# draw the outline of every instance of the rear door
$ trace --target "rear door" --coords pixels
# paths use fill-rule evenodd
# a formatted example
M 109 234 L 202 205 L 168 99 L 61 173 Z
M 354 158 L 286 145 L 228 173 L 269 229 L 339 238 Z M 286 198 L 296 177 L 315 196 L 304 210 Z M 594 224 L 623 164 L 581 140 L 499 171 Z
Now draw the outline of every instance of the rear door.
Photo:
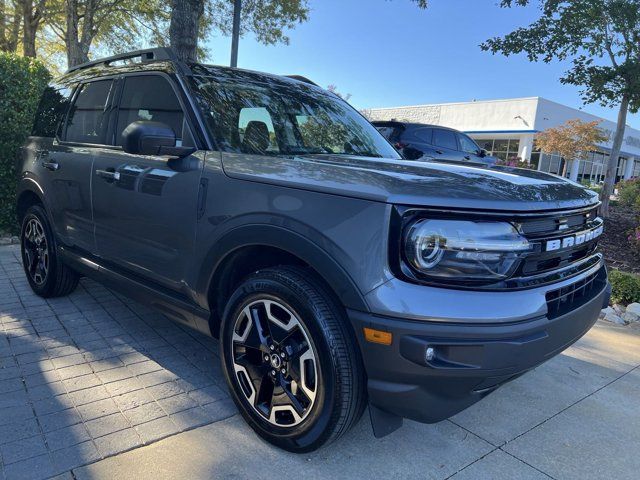
M 402 134 L 401 142 L 404 146 L 403 152 L 406 158 L 411 159 L 417 159 L 430 160 L 439 156 L 434 151 L 432 144 L 433 128 L 431 127 L 416 125 L 409 128 Z
M 459 150 L 458 142 L 456 132 L 452 130 L 440 128 L 433 128 L 433 138 L 432 143 L 437 159 L 456 161 L 462 161 L 464 156 Z
M 160 285 L 176 290 L 184 289 L 187 264 L 192 255 L 197 221 L 200 183 L 204 155 L 194 154 L 182 159 L 171 159 L 165 156 L 151 156 L 128 154 L 122 150 L 122 132 L 132 122 L 146 120 L 164 123 L 173 129 L 179 146 L 194 146 L 192 131 L 185 116 L 185 109 L 179 97 L 179 90 L 168 75 L 152 72 L 122 76 L 118 81 L 117 105 L 109 137 L 112 145 L 95 153 L 92 178 L 92 197 L 98 255 L 109 262 Z
M 49 202 L 49 209 L 54 228 L 62 244 L 90 251 L 95 250 L 90 190 L 93 154 L 104 143 L 109 119 L 109 107 L 113 93 L 113 81 L 109 78 L 80 84 L 76 89 L 69 111 L 55 138 L 46 147 L 42 145 L 37 154 L 37 163 L 47 184 L 45 188 Z M 55 97 L 63 94 L 59 91 L 48 93 Z

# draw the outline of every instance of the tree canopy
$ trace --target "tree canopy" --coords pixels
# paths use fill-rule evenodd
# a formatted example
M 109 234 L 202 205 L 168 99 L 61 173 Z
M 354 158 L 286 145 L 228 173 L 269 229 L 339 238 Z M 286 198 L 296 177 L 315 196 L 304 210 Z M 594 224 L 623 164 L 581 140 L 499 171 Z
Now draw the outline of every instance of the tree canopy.
M 583 158 L 590 151 L 596 149 L 598 144 L 607 140 L 608 138 L 598 126 L 600 121 L 584 122 L 578 119 L 568 120 L 565 124 L 556 127 L 550 128 L 536 135 L 535 140 L 536 147 L 546 152 L 559 154 L 564 160 L 563 175 L 567 174 L 566 173 L 568 162 L 575 159 Z
M 612 192 L 617 164 L 624 135 L 627 111 L 637 112 L 640 108 L 640 0 L 535 0 L 540 9 L 540 17 L 528 26 L 518 28 L 503 37 L 492 38 L 481 44 L 481 49 L 506 55 L 526 54 L 529 60 L 549 62 L 556 60 L 568 62 L 569 68 L 559 81 L 563 83 L 579 86 L 584 103 L 598 103 L 606 107 L 618 107 L 619 111 L 616 131 L 602 195 L 603 213 L 607 213 L 609 198 Z M 501 0 L 501 7 L 524 6 L 534 3 L 534 0 Z

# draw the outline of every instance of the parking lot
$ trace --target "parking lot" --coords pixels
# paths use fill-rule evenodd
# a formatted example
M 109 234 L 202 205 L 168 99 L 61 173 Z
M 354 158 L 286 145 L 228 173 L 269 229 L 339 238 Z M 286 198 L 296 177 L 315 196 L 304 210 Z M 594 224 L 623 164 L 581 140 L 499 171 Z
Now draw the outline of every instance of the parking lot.
M 452 419 L 436 425 L 423 425 L 407 421 L 402 429 L 381 440 L 374 439 L 366 417 L 341 441 L 310 455 L 294 455 L 279 451 L 259 440 L 243 422 L 229 398 L 219 366 L 216 341 L 182 327 L 86 278 L 69 298 L 42 300 L 31 292 L 24 277 L 17 247 L 0 247 L 0 458 L 3 478 L 46 478 L 57 475 L 74 478 L 272 478 L 275 471 L 308 478 L 376 477 L 477 479 L 482 478 L 618 478 L 638 478 L 640 463 L 640 328 L 600 323 L 575 346 Z

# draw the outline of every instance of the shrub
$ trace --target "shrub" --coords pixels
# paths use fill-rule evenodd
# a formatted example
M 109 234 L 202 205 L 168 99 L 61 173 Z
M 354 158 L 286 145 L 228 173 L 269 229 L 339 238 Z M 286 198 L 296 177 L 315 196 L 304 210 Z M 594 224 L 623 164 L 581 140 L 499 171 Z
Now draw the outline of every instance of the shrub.
M 507 160 L 503 160 L 499 159 L 496 163 L 496 165 L 512 167 L 518 168 L 529 169 L 535 169 L 535 166 L 521 159 L 521 157 L 511 156 Z
M 609 270 L 609 277 L 612 287 L 612 291 L 611 302 L 614 303 L 625 305 L 636 302 L 640 302 L 640 276 L 616 270 Z
M 617 186 L 620 206 L 621 205 L 634 208 L 640 211 L 640 178 L 633 178 L 635 179 L 626 180 L 619 182 Z
M 30 132 L 38 103 L 42 92 L 50 79 L 50 74 L 40 61 L 30 58 L 20 57 L 12 54 L 0 53 L 0 210 L 0 231 L 15 231 L 17 227 L 15 215 L 16 164 L 21 146 Z

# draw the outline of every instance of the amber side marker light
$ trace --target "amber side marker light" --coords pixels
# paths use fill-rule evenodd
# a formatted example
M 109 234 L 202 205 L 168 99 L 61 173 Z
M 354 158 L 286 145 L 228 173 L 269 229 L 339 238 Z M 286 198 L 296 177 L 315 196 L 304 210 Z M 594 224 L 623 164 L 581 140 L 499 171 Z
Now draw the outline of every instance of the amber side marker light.
M 365 338 L 368 342 L 380 344 L 385 345 L 391 345 L 392 341 L 392 333 L 374 329 L 366 327 L 363 328 Z

